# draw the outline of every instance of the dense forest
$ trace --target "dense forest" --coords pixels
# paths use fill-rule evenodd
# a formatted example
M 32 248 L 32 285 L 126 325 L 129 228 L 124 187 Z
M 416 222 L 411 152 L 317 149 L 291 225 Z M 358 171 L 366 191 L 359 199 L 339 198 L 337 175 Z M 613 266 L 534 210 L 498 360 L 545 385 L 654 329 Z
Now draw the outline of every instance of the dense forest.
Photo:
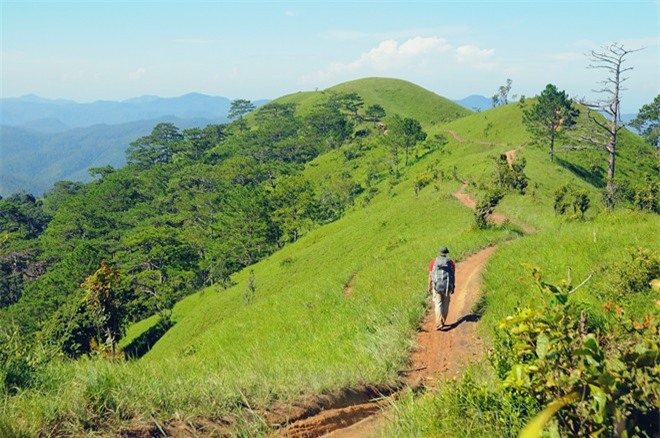
M 271 103 L 256 111 L 249 124 L 244 116 L 253 109 L 248 101 L 235 101 L 234 123 L 182 130 L 170 123 L 157 124 L 150 135 L 134 140 L 127 150 L 127 166 L 119 170 L 108 166 L 88 170 L 96 179 L 88 184 L 60 181 L 40 199 L 22 192 L 0 200 L 2 240 L 0 304 L 3 330 L 9 330 L 8 324 L 16 324 L 23 337 L 55 346 L 70 358 L 90 352 L 92 338 L 103 345 L 109 338 L 98 333 L 99 327 L 111 325 L 109 346 L 116 344 L 126 324 L 159 313 L 166 322 L 171 308 L 178 300 L 207 284 L 231 285 L 231 275 L 298 238 L 312 227 L 336 220 L 365 188 L 347 172 L 333 179 L 312 182 L 300 175 L 303 165 L 322 153 L 340 147 L 350 136 L 364 137 L 383 133 L 375 124 L 386 115 L 381 105 L 374 105 L 359 114 L 364 102 L 355 92 L 329 95 L 303 118 L 296 116 L 296 104 Z M 82 283 L 103 265 L 116 271 L 119 280 L 100 315 L 95 310 Z M 401 138 L 408 147 L 426 136 L 416 120 L 397 117 Z M 375 169 L 372 181 L 386 176 Z

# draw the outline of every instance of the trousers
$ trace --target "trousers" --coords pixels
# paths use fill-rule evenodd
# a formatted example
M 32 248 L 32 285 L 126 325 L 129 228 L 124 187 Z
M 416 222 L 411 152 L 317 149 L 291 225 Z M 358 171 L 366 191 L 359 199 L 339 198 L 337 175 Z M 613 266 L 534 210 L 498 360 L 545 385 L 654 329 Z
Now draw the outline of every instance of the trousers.
M 451 298 L 450 292 L 445 293 L 437 292 L 434 289 L 433 294 L 433 298 L 435 314 L 435 320 L 436 324 L 440 324 L 444 325 L 446 321 Z

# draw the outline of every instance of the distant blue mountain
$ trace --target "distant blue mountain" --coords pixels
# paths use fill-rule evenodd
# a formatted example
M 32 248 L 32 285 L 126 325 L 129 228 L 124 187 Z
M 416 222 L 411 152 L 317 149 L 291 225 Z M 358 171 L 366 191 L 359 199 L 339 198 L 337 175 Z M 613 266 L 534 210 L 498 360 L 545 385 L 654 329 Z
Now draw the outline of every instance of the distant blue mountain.
M 21 191 L 40 196 L 59 180 L 79 181 L 86 182 L 92 179 L 88 172 L 89 168 L 110 165 L 116 168 L 122 167 L 126 161 L 126 149 L 131 142 L 150 133 L 158 123 L 169 122 L 181 129 L 196 127 L 202 127 L 215 122 L 209 119 L 181 119 L 173 117 L 162 117 L 157 119 L 145 120 L 113 125 L 103 124 L 57 132 L 47 132 L 24 127 L 0 126 L 0 197 Z
M 459 100 L 455 100 L 453 101 L 473 111 L 479 111 L 486 110 L 492 108 L 492 99 L 484 96 L 478 95 L 471 95 Z
M 33 95 L 29 95 L 17 98 L 8 98 L 0 99 L 0 124 L 8 126 L 17 126 L 28 125 L 43 119 L 56 119 L 65 125 L 71 128 L 91 126 L 97 124 L 106 124 L 110 125 L 143 120 L 148 120 L 166 116 L 188 119 L 193 118 L 203 118 L 212 120 L 216 123 L 224 123 L 228 121 L 227 115 L 231 104 L 230 100 L 224 97 L 210 96 L 197 93 L 191 93 L 179 97 L 165 98 L 154 96 L 144 96 L 123 101 L 98 101 L 90 103 L 79 103 L 68 100 L 56 100 L 46 99 Z
M 91 103 L 79 103 L 63 99 L 51 100 L 34 95 L 0 99 L 0 196 L 23 191 L 40 196 L 59 180 L 88 181 L 92 178 L 87 172 L 89 168 L 110 165 L 121 168 L 125 163 L 125 150 L 132 141 L 149 134 L 158 123 L 169 122 L 182 129 L 229 122 L 227 115 L 231 104 L 230 99 L 194 93 L 178 97 L 166 98 L 155 96 L 143 96 L 121 101 L 99 101 Z M 268 100 L 253 101 L 256 107 L 266 104 Z

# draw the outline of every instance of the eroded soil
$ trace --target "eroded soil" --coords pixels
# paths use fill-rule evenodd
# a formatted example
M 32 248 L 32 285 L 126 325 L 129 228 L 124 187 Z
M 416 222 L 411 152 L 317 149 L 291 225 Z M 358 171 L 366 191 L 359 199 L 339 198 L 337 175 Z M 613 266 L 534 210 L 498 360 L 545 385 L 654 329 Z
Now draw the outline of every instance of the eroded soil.
M 483 343 L 476 330 L 477 315 L 473 313 L 480 296 L 481 284 L 481 274 L 490 256 L 496 251 L 497 247 L 493 246 L 484 249 L 462 261 L 457 263 L 456 272 L 457 289 L 451 300 L 448 318 L 449 326 L 436 330 L 433 310 L 429 307 L 421 328 L 416 337 L 416 347 L 412 353 L 408 370 L 402 370 L 401 387 L 420 388 L 433 388 L 440 379 L 458 376 L 466 364 L 482 357 L 484 350 Z M 354 438 L 374 435 L 385 423 L 389 414 L 385 408 L 390 401 L 389 397 L 396 397 L 396 389 L 391 389 L 372 396 L 363 401 L 346 406 L 330 406 L 315 414 L 303 414 L 295 421 L 286 422 L 287 425 L 275 432 L 275 436 L 284 437 L 313 437 L 326 436 L 336 438 Z M 476 202 L 465 190 L 469 184 L 466 181 L 454 195 L 458 200 L 471 209 L 475 208 Z M 496 224 L 500 225 L 507 221 L 508 217 L 495 211 L 489 218 Z M 505 153 L 510 166 L 514 159 L 517 148 Z M 449 133 L 460 141 L 466 141 L 453 132 Z M 346 287 L 350 294 L 350 280 Z M 534 231 L 528 227 L 523 227 L 528 232 Z

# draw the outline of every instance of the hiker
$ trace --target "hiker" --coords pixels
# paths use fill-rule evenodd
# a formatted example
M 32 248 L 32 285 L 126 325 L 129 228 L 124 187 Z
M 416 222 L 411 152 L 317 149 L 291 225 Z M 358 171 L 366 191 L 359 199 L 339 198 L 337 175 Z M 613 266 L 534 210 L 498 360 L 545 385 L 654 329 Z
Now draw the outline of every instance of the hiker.
M 444 246 L 439 249 L 439 254 L 437 258 L 431 260 L 429 264 L 428 289 L 429 294 L 432 294 L 434 305 L 436 329 L 444 328 L 448 312 L 450 301 L 450 295 L 454 293 L 455 289 L 455 262 L 447 257 L 449 250 Z

